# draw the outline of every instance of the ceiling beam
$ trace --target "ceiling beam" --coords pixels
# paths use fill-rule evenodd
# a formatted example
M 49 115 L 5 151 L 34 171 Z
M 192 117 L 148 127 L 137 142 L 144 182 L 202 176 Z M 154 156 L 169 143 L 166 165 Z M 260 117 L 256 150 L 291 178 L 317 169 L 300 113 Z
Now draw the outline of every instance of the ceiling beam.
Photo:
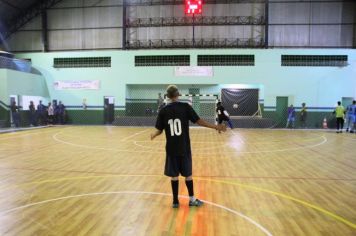
M 45 10 L 49 8 L 62 1 L 63 0 L 40 0 L 27 8 L 22 10 L 22 13 L 18 16 L 15 17 L 8 22 L 7 23 L 8 28 L 5 33 L 4 36 L 5 39 L 9 38 L 10 36 L 33 19 L 38 16 Z M 1 0 L 2 2 L 5 0 Z
M 15 9 L 18 10 L 22 11 L 23 9 L 11 3 L 6 0 L 0 0 L 0 2 L 4 3 L 6 5 L 10 6 L 10 7 Z

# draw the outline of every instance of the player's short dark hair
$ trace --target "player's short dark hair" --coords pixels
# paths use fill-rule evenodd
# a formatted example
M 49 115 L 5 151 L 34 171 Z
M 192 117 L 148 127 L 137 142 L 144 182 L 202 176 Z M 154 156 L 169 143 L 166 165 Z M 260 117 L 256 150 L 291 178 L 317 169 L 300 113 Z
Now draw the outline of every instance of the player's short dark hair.
M 180 95 L 178 89 L 176 85 L 169 85 L 167 88 L 166 93 L 167 91 L 167 97 L 170 98 L 178 97 Z
M 356 100 L 353 100 L 353 104 L 356 104 Z
M 342 102 L 338 101 L 338 105 L 341 105 L 341 103 Z

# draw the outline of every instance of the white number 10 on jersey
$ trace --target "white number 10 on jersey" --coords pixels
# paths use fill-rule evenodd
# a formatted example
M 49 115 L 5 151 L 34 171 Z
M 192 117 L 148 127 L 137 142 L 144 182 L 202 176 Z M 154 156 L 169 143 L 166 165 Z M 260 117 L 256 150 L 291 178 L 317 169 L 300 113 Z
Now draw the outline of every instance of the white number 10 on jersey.
M 181 123 L 180 119 L 171 119 L 167 121 L 170 126 L 170 130 L 171 136 L 180 136 L 182 132 Z

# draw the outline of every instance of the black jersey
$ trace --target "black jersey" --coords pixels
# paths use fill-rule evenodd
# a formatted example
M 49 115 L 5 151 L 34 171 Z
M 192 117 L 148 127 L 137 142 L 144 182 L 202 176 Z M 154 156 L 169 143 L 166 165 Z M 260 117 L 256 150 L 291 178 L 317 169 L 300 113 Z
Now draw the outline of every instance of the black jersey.
M 166 140 L 166 151 L 167 155 L 174 156 L 187 155 L 191 153 L 190 141 L 189 130 L 189 121 L 195 123 L 200 119 L 194 110 L 189 104 L 180 102 L 172 102 L 163 107 L 159 112 L 155 127 L 159 130 L 165 130 Z
M 11 105 L 11 107 L 10 108 L 12 113 L 16 113 L 19 112 L 19 107 L 15 105 Z
M 31 113 L 35 113 L 35 106 L 33 105 L 29 105 L 29 109 Z
M 225 114 L 225 112 L 224 114 L 225 110 L 223 106 L 218 106 L 216 109 L 217 114 L 219 119 L 224 120 L 226 120 L 228 118 Z

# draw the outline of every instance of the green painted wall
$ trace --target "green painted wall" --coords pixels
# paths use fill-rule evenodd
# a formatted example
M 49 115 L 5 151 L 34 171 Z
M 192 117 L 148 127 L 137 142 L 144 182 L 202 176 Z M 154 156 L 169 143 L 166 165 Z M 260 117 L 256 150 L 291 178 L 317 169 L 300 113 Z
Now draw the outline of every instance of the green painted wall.
M 7 70 L 7 91 L 8 95 L 20 95 L 37 96 L 41 96 L 47 98 L 49 97 L 48 87 L 47 84 L 46 79 L 42 76 L 34 74 L 15 71 L 13 70 Z
M 49 95 L 47 87 L 46 79 L 42 76 L 34 74 L 5 69 L 0 69 L 0 120 L 5 121 L 5 126 L 10 126 L 10 114 L 9 109 L 5 105 L 9 106 L 9 96 L 14 95 L 41 96 L 49 99 Z M 27 126 L 29 118 L 28 112 L 24 111 L 20 112 L 22 126 Z
M 254 84 L 264 88 L 263 97 L 267 106 L 275 106 L 275 96 L 289 96 L 292 103 L 299 104 L 306 102 L 308 106 L 319 107 L 327 107 L 334 106 L 336 101 L 343 97 L 356 97 L 356 83 L 354 74 L 356 73 L 356 50 L 326 49 L 229 49 L 227 50 L 158 50 L 136 51 L 106 51 L 72 52 L 38 53 L 18 54 L 18 57 L 31 58 L 34 66 L 41 71 L 46 78 L 51 98 L 56 98 L 69 105 L 80 105 L 83 98 L 87 98 L 88 105 L 102 105 L 104 96 L 108 95 L 115 96 L 117 105 L 125 105 L 126 85 L 135 84 L 182 84 L 186 85 L 195 84 L 210 85 L 223 84 Z M 189 54 L 191 58 L 191 65 L 196 65 L 196 57 L 200 54 L 255 54 L 255 67 L 236 67 L 214 67 L 214 77 L 174 77 L 174 67 L 134 67 L 134 55 L 174 55 Z M 349 58 L 349 66 L 341 68 L 335 67 L 281 67 L 280 59 L 282 54 L 340 55 L 345 53 Z M 112 56 L 112 68 L 91 68 L 57 69 L 53 68 L 53 57 L 85 57 L 87 56 Z M 101 80 L 101 89 L 97 91 L 55 91 L 52 85 L 55 80 Z
M 221 88 L 231 87 L 248 88 L 259 88 L 261 102 L 265 108 L 264 115 L 277 120 L 282 118 L 278 118 L 274 113 L 277 96 L 287 96 L 290 104 L 297 106 L 306 101 L 308 107 L 315 107 L 309 110 L 311 126 L 320 124 L 319 119 L 334 106 L 341 97 L 356 97 L 356 50 L 342 49 L 223 49 L 219 50 L 152 50 L 130 51 L 89 51 L 67 52 L 35 53 L 17 54 L 18 58 L 31 58 L 34 67 L 41 71 L 46 80 L 49 98 L 61 100 L 68 108 L 69 121 L 73 123 L 103 123 L 102 109 L 104 96 L 115 96 L 115 106 L 126 106 L 126 111 L 117 111 L 115 115 L 129 114 L 133 115 L 131 107 L 127 103 L 126 98 L 156 99 L 158 92 L 164 93 L 165 87 L 169 84 L 178 84 L 182 93 L 188 93 L 189 88 L 199 88 L 201 93 L 220 93 Z M 206 54 L 255 54 L 255 67 L 239 66 L 213 67 L 214 77 L 174 77 L 174 67 L 134 67 L 134 61 L 135 55 L 191 55 L 191 66 L 197 65 L 197 55 Z M 349 63 L 348 67 L 282 67 L 280 59 L 282 54 L 321 55 L 348 55 Z M 109 55 L 112 59 L 112 68 L 73 68 L 59 69 L 53 68 L 53 58 L 58 57 L 99 57 Z M 53 82 L 58 80 L 101 80 L 100 90 L 54 90 Z M 69 106 L 80 106 L 85 98 L 89 107 L 87 111 Z M 142 108 L 147 106 L 147 102 L 137 105 Z M 156 106 L 152 100 L 150 106 Z M 88 117 L 82 112 L 90 113 Z M 139 109 L 140 116 L 143 109 Z
M 66 119 L 67 123 L 72 124 L 87 124 L 91 125 L 98 124 L 104 124 L 104 114 L 103 110 L 67 110 L 66 113 Z
M 7 84 L 7 70 L 5 69 L 0 69 L 0 101 L 8 101 Z

